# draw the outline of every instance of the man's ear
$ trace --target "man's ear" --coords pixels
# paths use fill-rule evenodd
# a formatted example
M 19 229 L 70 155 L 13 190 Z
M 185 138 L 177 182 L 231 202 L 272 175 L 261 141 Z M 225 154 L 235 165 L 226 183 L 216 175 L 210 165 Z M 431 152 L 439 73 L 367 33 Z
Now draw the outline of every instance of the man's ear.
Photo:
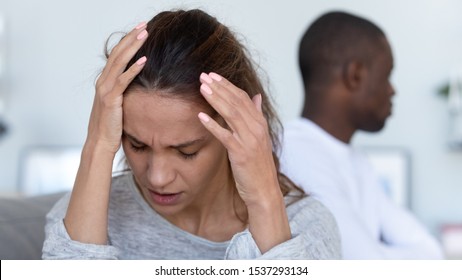
M 366 72 L 366 68 L 364 64 L 358 61 L 354 60 L 349 62 L 343 67 L 343 81 L 345 85 L 345 87 L 349 89 L 350 90 L 355 90 L 359 88 L 363 82 L 367 73 Z

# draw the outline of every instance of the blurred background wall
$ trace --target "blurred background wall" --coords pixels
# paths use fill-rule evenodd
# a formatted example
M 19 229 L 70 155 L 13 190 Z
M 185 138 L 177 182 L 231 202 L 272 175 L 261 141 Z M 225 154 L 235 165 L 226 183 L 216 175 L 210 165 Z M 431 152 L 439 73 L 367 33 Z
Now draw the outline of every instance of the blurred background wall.
M 302 103 L 302 85 L 297 66 L 297 49 L 299 39 L 306 27 L 320 14 L 333 9 L 349 11 L 372 20 L 386 31 L 394 52 L 395 68 L 392 78 L 397 94 L 395 98 L 393 115 L 382 132 L 375 134 L 359 134 L 354 139 L 354 145 L 376 147 L 395 147 L 407 151 L 411 158 L 412 210 L 437 236 L 442 223 L 462 223 L 462 149 L 448 149 L 449 115 L 445 98 L 437 94 L 438 88 L 447 81 L 452 70 L 462 66 L 462 1 L 454 0 L 369 1 L 365 0 L 337 1 L 287 1 L 211 0 L 207 1 L 91 0 L 68 1 L 52 0 L 0 0 L 0 16 L 3 20 L 4 60 L 0 83 L 0 117 L 8 126 L 8 133 L 0 138 L 0 193 L 13 193 L 21 190 L 19 176 L 21 155 L 32 146 L 62 146 L 81 147 L 85 139 L 87 123 L 94 93 L 93 84 L 104 63 L 103 48 L 105 40 L 113 31 L 130 31 L 139 21 L 148 20 L 160 10 L 175 8 L 201 8 L 209 12 L 243 36 L 245 45 L 254 53 L 254 58 L 266 72 L 282 119 L 286 121 L 299 115 Z

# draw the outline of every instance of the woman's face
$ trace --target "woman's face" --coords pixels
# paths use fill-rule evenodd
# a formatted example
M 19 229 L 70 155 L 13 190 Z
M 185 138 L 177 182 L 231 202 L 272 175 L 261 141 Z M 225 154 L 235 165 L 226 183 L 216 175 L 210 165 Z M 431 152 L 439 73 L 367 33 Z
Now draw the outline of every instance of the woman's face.
M 152 92 L 144 92 L 140 90 L 133 90 L 124 96 L 123 111 L 123 127 L 124 133 L 122 143 L 124 151 L 137 183 L 143 195 L 150 205 L 161 215 L 175 217 L 176 215 L 187 214 L 211 203 L 217 193 L 229 186 L 230 171 L 227 153 L 223 145 L 202 125 L 197 116 L 199 112 L 203 111 L 207 112 L 207 108 L 192 102 L 179 99 L 161 96 Z

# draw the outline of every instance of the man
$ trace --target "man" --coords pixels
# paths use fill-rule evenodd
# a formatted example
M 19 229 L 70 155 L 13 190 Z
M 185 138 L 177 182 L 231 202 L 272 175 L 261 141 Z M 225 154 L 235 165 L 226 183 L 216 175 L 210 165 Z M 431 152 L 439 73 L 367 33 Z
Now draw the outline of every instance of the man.
M 372 168 L 362 155 L 350 146 L 351 137 L 359 130 L 374 132 L 381 130 L 391 112 L 394 90 L 389 78 L 394 64 L 391 49 L 384 33 L 374 24 L 362 18 L 342 12 L 331 12 L 320 17 L 308 28 L 301 41 L 299 51 L 299 62 L 305 88 L 305 102 L 301 118 L 286 124 L 283 142 L 283 155 L 281 163 L 286 174 L 315 198 L 319 200 L 329 208 L 337 220 L 342 240 L 343 258 L 349 259 L 442 259 L 442 253 L 437 242 L 409 212 L 393 204 L 381 188 Z

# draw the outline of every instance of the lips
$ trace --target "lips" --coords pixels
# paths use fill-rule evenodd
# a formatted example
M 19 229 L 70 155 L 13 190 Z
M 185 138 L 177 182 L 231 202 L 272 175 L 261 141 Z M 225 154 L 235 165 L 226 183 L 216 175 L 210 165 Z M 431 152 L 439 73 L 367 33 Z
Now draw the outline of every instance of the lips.
M 151 190 L 149 190 L 150 195 L 151 199 L 155 204 L 168 206 L 169 205 L 173 205 L 177 203 L 180 197 L 181 193 L 165 193 L 163 194 L 155 192 Z
M 388 111 L 389 115 L 393 114 L 392 113 L 393 107 L 393 103 L 391 102 L 390 101 Z

